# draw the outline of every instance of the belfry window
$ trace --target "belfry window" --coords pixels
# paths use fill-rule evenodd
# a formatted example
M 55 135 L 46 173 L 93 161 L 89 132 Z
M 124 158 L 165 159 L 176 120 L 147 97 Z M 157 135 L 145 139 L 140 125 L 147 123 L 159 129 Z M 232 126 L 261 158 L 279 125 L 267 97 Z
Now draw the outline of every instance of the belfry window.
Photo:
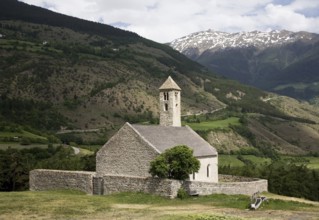
M 169 93 L 168 92 L 164 92 L 164 100 L 169 100 Z

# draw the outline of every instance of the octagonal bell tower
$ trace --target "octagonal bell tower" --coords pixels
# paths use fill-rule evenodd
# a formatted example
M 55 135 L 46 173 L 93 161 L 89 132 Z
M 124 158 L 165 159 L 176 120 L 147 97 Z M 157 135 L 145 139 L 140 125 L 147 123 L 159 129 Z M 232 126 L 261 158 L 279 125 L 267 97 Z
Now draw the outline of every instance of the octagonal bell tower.
M 180 127 L 181 125 L 181 89 L 170 76 L 169 76 L 159 89 L 160 91 L 159 97 L 160 99 L 160 125 L 163 126 L 169 126 Z

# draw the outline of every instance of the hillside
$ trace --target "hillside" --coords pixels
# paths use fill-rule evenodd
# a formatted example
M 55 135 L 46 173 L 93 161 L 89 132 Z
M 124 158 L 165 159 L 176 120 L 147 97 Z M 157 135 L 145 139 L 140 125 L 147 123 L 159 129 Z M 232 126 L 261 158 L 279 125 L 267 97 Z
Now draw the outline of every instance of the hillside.
M 303 32 L 278 31 L 264 32 L 255 31 L 251 32 L 231 33 L 220 32 L 209 30 L 196 33 L 174 40 L 170 45 L 187 56 L 214 71 L 220 74 L 239 81 L 246 84 L 255 86 L 259 88 L 280 94 L 287 95 L 298 99 L 315 101 L 319 94 L 317 69 L 319 61 L 319 35 L 311 33 Z
M 158 123 L 158 88 L 170 74 L 182 89 L 182 114 L 186 115 L 215 112 L 217 119 L 219 113 L 225 117 L 233 116 L 245 118 L 245 124 L 241 122 L 239 127 L 250 128 L 255 140 L 251 140 L 234 127 L 228 137 L 228 131 L 222 134 L 234 141 L 240 135 L 243 142 L 255 147 L 272 146 L 282 152 L 305 153 L 319 150 L 317 144 L 319 139 L 318 130 L 319 117 L 315 108 L 286 97 L 279 97 L 248 86 L 220 77 L 166 45 L 160 44 L 143 38 L 133 33 L 114 28 L 110 26 L 82 20 L 59 14 L 13 0 L 5 0 L 0 2 L 0 115 L 1 122 L 0 132 L 9 132 L 11 127 L 20 126 L 26 131 L 34 130 L 54 133 L 60 130 L 70 130 L 71 134 L 59 135 L 63 142 L 73 141 L 102 144 L 127 121 L 134 123 Z M 291 129 L 291 125 L 295 127 L 293 141 L 286 131 Z M 276 123 L 264 123 L 266 119 L 276 120 Z M 211 143 L 220 149 L 218 144 L 213 137 Z M 277 138 L 264 139 L 269 133 Z M 278 122 L 279 128 L 270 127 Z M 306 142 L 303 138 L 309 136 Z M 226 152 L 232 149 L 226 147 Z M 75 128 L 78 132 L 72 133 Z

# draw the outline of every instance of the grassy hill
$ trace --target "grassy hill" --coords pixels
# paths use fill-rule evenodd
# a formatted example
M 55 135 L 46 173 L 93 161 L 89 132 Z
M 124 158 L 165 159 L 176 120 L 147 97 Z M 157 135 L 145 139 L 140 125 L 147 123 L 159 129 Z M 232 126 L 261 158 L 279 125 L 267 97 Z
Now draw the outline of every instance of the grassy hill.
M 318 214 L 318 203 L 306 201 L 306 200 L 285 197 L 281 197 L 271 194 L 266 194 L 270 201 L 264 203 L 258 211 L 252 212 L 246 210 L 250 202 L 250 197 L 237 195 L 236 196 L 218 195 L 198 197 L 191 197 L 183 200 L 177 199 L 173 200 L 151 195 L 136 193 L 124 193 L 106 196 L 89 196 L 79 192 L 73 191 L 52 191 L 50 192 L 22 192 L 0 193 L 0 218 L 21 219 L 28 219 L 32 218 L 41 219 L 126 219 L 151 219 L 172 220 L 176 219 L 199 220 L 217 220 L 230 219 L 230 220 L 266 218 L 279 219 L 315 219 Z M 13 209 L 15 213 L 12 215 Z
M 316 107 L 283 97 L 273 95 L 252 87 L 245 86 L 237 82 L 218 77 L 199 64 L 190 60 L 168 46 L 145 39 L 134 33 L 121 30 L 110 26 L 83 20 L 60 14 L 13 0 L 0 1 L 0 86 L 0 127 L 7 123 L 16 125 L 27 131 L 32 130 L 41 136 L 47 137 L 62 129 L 83 131 L 58 135 L 62 142 L 71 142 L 97 144 L 101 145 L 121 127 L 126 120 L 132 123 L 158 123 L 158 88 L 170 74 L 182 89 L 182 115 L 215 112 L 211 118 L 219 123 L 211 124 L 210 114 L 202 117 L 200 125 L 190 119 L 190 124 L 220 150 L 226 152 L 237 151 L 244 147 L 253 147 L 257 148 L 270 147 L 282 153 L 306 154 L 310 151 L 319 151 L 317 143 L 319 139 L 318 130 L 319 117 Z

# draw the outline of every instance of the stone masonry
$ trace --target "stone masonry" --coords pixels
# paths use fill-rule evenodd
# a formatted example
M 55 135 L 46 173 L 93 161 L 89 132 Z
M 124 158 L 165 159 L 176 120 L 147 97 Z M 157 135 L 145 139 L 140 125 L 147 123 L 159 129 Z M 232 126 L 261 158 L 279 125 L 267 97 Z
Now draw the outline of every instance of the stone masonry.
M 101 177 L 105 175 L 117 175 L 140 176 L 145 177 L 150 176 L 149 171 L 149 164 L 159 153 L 157 150 L 149 146 L 136 132 L 134 128 L 130 124 L 126 123 L 108 142 L 108 147 L 102 147 L 97 153 L 96 162 L 96 166 L 97 176 Z
M 268 191 L 268 182 L 267 180 L 252 178 L 251 179 L 247 178 L 246 177 L 244 182 L 221 182 L 215 183 L 195 181 L 185 181 L 183 185 L 184 188 L 189 192 L 195 192 L 199 195 L 223 194 L 233 195 L 238 194 L 247 195 L 251 195 L 257 192 L 263 192 Z
M 162 196 L 170 198 L 176 198 L 178 189 L 181 187 L 182 183 L 181 181 L 175 180 L 155 178 L 149 177 L 145 178 L 141 177 L 117 176 L 103 176 L 104 184 L 103 194 L 105 195 L 114 193 L 125 192 L 141 192 L 153 194 Z
M 37 191 L 63 189 L 70 189 L 82 191 L 88 194 L 105 195 L 122 192 L 141 192 L 159 195 L 170 198 L 175 198 L 179 188 L 183 187 L 190 193 L 195 193 L 199 195 L 222 194 L 238 194 L 251 195 L 256 192 L 260 192 L 267 191 L 268 182 L 265 180 L 250 178 L 244 178 L 242 179 L 234 178 L 238 181 L 230 182 L 220 182 L 216 183 L 195 181 L 182 181 L 147 177 L 127 176 L 105 175 L 102 177 L 97 177 L 95 172 L 70 171 L 50 170 L 38 169 L 30 172 L 30 191 Z M 222 175 L 221 174 L 220 179 L 227 179 L 229 180 L 235 177 Z
M 93 194 L 93 184 L 92 180 L 96 173 L 95 172 L 73 171 L 53 170 L 37 169 L 30 171 L 29 179 L 29 186 L 31 191 L 42 191 L 46 190 L 65 189 L 70 189 L 82 191 L 88 194 Z
M 160 107 L 160 125 L 163 126 L 169 126 L 180 127 L 181 125 L 181 90 L 180 88 L 174 81 L 171 77 L 168 77 L 168 78 L 164 83 L 159 89 L 160 91 L 159 96 L 160 104 L 159 109 Z

